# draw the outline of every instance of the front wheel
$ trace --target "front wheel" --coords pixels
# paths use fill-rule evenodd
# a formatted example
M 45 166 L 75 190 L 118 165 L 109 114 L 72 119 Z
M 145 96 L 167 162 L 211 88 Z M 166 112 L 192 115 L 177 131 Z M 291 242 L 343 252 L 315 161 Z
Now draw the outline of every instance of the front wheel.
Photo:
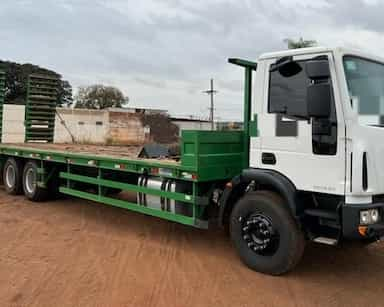
M 240 257 L 247 266 L 256 271 L 273 275 L 280 275 L 293 269 L 301 259 L 304 250 L 305 240 L 303 235 L 285 202 L 278 194 L 268 191 L 249 192 L 237 202 L 231 214 L 230 227 L 230 232 L 231 238 L 238 251 Z

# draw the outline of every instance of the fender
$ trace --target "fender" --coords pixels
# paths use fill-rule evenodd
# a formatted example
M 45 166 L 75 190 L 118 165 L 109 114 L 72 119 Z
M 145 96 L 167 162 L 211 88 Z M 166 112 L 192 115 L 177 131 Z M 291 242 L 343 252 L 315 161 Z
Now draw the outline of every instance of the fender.
M 268 188 L 277 192 L 285 199 L 292 213 L 296 217 L 298 217 L 302 211 L 302 207 L 297 198 L 297 189 L 291 181 L 283 175 L 276 171 L 263 169 L 244 169 L 242 174 L 233 178 L 231 182 L 227 186 L 222 195 L 219 202 L 220 207 L 219 220 L 220 225 L 223 226 L 225 222 L 226 214 L 234 204 L 233 201 L 234 199 L 233 194 L 242 196 L 250 182 L 254 180 L 256 184 L 267 186 Z M 240 197 L 234 198 L 236 200 Z
M 224 189 L 223 193 L 218 202 L 219 206 L 219 215 L 218 220 L 220 227 L 224 227 L 226 221 L 226 217 L 230 214 L 231 208 L 234 204 L 235 201 L 243 195 L 249 182 L 243 181 L 241 175 L 237 175 L 227 184 L 225 189 Z

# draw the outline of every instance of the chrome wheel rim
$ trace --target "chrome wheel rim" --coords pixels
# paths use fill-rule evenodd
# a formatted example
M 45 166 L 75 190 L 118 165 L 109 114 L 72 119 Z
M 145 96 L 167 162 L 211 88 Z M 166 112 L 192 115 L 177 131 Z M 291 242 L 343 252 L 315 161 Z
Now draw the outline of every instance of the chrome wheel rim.
M 15 169 L 13 165 L 8 165 L 6 170 L 6 174 L 5 178 L 6 184 L 9 188 L 11 188 L 15 186 L 16 178 Z
M 26 178 L 25 187 L 28 193 L 33 194 L 36 188 L 36 174 L 34 170 L 35 169 L 30 168 L 26 171 L 25 178 Z

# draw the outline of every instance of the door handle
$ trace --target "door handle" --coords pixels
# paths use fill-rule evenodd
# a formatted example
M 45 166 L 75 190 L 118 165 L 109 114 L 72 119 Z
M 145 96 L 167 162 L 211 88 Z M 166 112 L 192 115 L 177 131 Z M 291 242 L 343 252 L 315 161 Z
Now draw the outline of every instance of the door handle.
M 264 164 L 275 165 L 276 163 L 276 157 L 274 153 L 270 153 L 264 152 L 262 154 L 262 163 Z

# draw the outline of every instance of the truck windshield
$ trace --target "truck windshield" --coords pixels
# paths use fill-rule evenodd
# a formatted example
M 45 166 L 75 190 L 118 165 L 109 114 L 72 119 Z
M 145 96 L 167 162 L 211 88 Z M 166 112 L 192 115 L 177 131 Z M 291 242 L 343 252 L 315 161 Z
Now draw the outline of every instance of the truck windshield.
M 359 116 L 359 123 L 366 125 L 384 125 L 384 64 L 352 56 L 345 56 L 343 60 L 344 68 L 349 92 L 353 109 L 356 110 Z

